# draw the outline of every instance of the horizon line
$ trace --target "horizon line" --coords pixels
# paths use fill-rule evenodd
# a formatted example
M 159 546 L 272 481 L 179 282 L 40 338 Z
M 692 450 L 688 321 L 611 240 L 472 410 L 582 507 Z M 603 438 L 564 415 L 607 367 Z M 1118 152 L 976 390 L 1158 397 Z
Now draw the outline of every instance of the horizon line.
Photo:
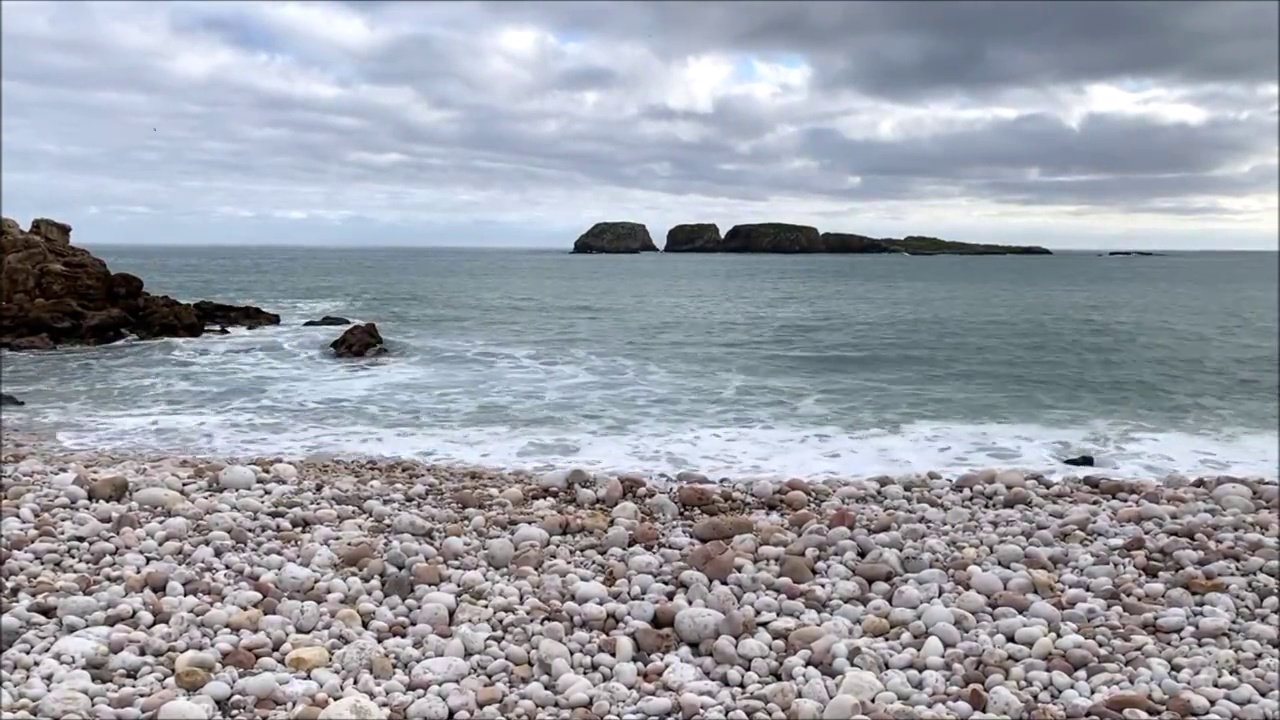
M 94 242 L 73 242 L 81 247 L 129 247 L 198 248 L 266 248 L 297 249 L 394 249 L 504 251 L 518 250 L 572 253 L 572 247 L 563 249 L 558 246 L 541 245 L 470 245 L 432 244 L 407 244 L 309 243 L 267 243 L 255 242 L 233 243 L 186 243 L 165 241 L 153 242 Z M 1225 252 L 1260 253 L 1280 253 L 1280 246 L 1268 249 L 1254 248 L 1098 248 L 1063 248 L 1046 245 L 1040 245 L 1054 253 L 1090 253 L 1141 252 L 1175 254 Z M 742 253 L 722 252 L 700 253 L 671 252 L 659 250 L 616 254 L 661 255 L 876 255 L 896 255 L 896 253 L 794 253 L 746 252 Z M 999 255 L 976 255 L 984 257 L 999 257 Z

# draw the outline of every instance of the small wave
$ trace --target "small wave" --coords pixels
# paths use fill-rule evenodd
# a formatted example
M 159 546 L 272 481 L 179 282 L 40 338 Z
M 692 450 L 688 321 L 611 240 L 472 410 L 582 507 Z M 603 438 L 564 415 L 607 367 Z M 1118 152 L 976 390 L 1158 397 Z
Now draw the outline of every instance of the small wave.
M 59 440 L 74 448 L 117 448 L 233 456 L 326 453 L 355 456 L 390 456 L 536 470 L 571 465 L 603 470 L 673 473 L 692 468 L 715 476 L 852 477 L 937 471 L 953 473 L 985 467 L 1014 467 L 1055 476 L 1079 471 L 1059 464 L 1063 457 L 1093 453 L 1106 474 L 1117 477 L 1161 477 L 1175 472 L 1191 475 L 1237 475 L 1277 478 L 1279 461 L 1276 434 L 1243 433 L 1212 436 L 1170 432 L 1148 432 L 1103 423 L 1089 428 L 1052 428 L 1032 425 L 915 423 L 897 429 L 850 432 L 835 428 L 659 428 L 622 434 L 517 429 L 497 427 L 449 428 L 310 425 L 287 428 L 251 413 L 229 409 L 222 412 L 97 418 L 96 427 L 60 431 Z

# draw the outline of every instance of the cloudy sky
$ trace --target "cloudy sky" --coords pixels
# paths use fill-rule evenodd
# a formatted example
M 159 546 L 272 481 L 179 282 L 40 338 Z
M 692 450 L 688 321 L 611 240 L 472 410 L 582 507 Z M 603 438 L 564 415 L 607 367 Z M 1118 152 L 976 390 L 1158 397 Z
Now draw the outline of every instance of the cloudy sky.
M 1024 242 L 1060 247 L 1264 248 L 1277 246 L 1277 4 L 1273 2 L 850 3 L 652 2 L 220 3 L 2 3 L 2 203 L 4 213 L 24 222 L 39 214 L 69 221 L 81 242 L 331 243 L 567 246 L 592 222 L 608 219 L 645 221 L 658 240 L 677 222 L 789 221 L 878 236 L 928 234 L 969 241 Z

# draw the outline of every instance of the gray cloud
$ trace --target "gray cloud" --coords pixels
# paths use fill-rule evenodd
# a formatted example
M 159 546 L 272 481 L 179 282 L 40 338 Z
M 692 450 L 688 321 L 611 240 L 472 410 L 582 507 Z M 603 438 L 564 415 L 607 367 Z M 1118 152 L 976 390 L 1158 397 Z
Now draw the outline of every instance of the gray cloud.
M 910 233 L 1021 239 L 1066 222 L 1086 244 L 1197 223 L 1275 247 L 1277 130 L 1277 15 L 1274 3 L 486 3 L 214 4 L 5 4 L 2 23 L 3 202 L 6 215 L 56 214 L 120 240 L 164 233 L 165 221 L 179 217 L 198 237 L 254 239 L 253 217 L 278 238 L 281 226 L 295 228 L 285 239 L 351 237 L 371 220 L 394 223 L 422 240 L 542 242 L 601 218 L 628 216 L 658 225 L 679 221 L 820 220 L 824 227 L 882 235 Z

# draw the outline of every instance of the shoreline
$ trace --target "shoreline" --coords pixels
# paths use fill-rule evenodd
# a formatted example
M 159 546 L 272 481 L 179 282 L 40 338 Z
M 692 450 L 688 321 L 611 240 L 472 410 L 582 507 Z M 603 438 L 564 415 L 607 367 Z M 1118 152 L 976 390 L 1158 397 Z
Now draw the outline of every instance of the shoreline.
M 719 482 L 800 479 L 817 482 L 844 482 L 863 479 L 939 474 L 952 477 L 989 470 L 1015 470 L 1031 477 L 1070 483 L 1091 475 L 1119 480 L 1153 480 L 1178 483 L 1189 479 L 1227 477 L 1247 479 L 1263 483 L 1280 483 L 1280 465 L 1268 472 L 1258 468 L 1271 465 L 1256 458 L 1230 460 L 1213 456 L 1220 467 L 1191 469 L 1151 450 L 1160 461 L 1155 469 L 1142 467 L 1143 451 L 1136 448 L 1103 451 L 1097 466 L 1077 466 L 1062 462 L 1065 458 L 1094 453 L 1087 444 L 1053 450 L 1040 460 L 1029 456 L 1003 462 L 936 457 L 929 440 L 905 439 L 894 448 L 901 451 L 903 444 L 919 443 L 922 449 L 909 461 L 898 460 L 868 465 L 859 462 L 863 459 L 852 455 L 849 469 L 832 469 L 834 462 L 819 462 L 824 469 L 776 466 L 768 468 L 706 464 L 697 462 L 673 463 L 670 458 L 661 463 L 637 459 L 628 460 L 551 456 L 536 460 L 488 459 L 480 452 L 471 457 L 430 457 L 414 453 L 351 450 L 336 446 L 301 449 L 287 442 L 284 448 L 268 449 L 261 443 L 235 451 L 220 447 L 194 451 L 188 443 L 172 448 L 111 443 L 104 446 L 82 439 L 65 443 L 56 436 L 65 429 L 60 422 L 35 421 L 21 417 L 21 410 L 5 412 L 3 437 L 6 448 L 11 437 L 46 454 L 100 454 L 138 459 L 187 458 L 198 460 L 251 463 L 264 459 L 297 463 L 312 460 L 338 460 L 354 462 L 411 462 L 426 467 L 460 468 L 499 473 L 535 475 L 556 470 L 578 468 L 594 473 L 637 474 L 652 479 L 672 479 L 685 472 L 702 473 Z M 1062 430 L 1061 435 L 1069 437 L 1072 430 Z M 433 438 L 423 438 L 428 445 Z
M 2 572 L 6 580 L 2 665 L 5 717 L 90 716 L 104 719 L 258 717 L 308 720 L 469 718 L 730 718 L 973 717 L 1042 718 L 1187 716 L 1272 718 L 1280 713 L 1278 484 L 1230 478 L 1048 481 L 1010 470 L 811 482 L 802 480 L 713 482 L 691 473 L 662 484 L 645 477 L 564 470 L 539 475 L 396 460 L 238 464 L 179 456 L 65 451 L 37 437 L 5 432 Z

